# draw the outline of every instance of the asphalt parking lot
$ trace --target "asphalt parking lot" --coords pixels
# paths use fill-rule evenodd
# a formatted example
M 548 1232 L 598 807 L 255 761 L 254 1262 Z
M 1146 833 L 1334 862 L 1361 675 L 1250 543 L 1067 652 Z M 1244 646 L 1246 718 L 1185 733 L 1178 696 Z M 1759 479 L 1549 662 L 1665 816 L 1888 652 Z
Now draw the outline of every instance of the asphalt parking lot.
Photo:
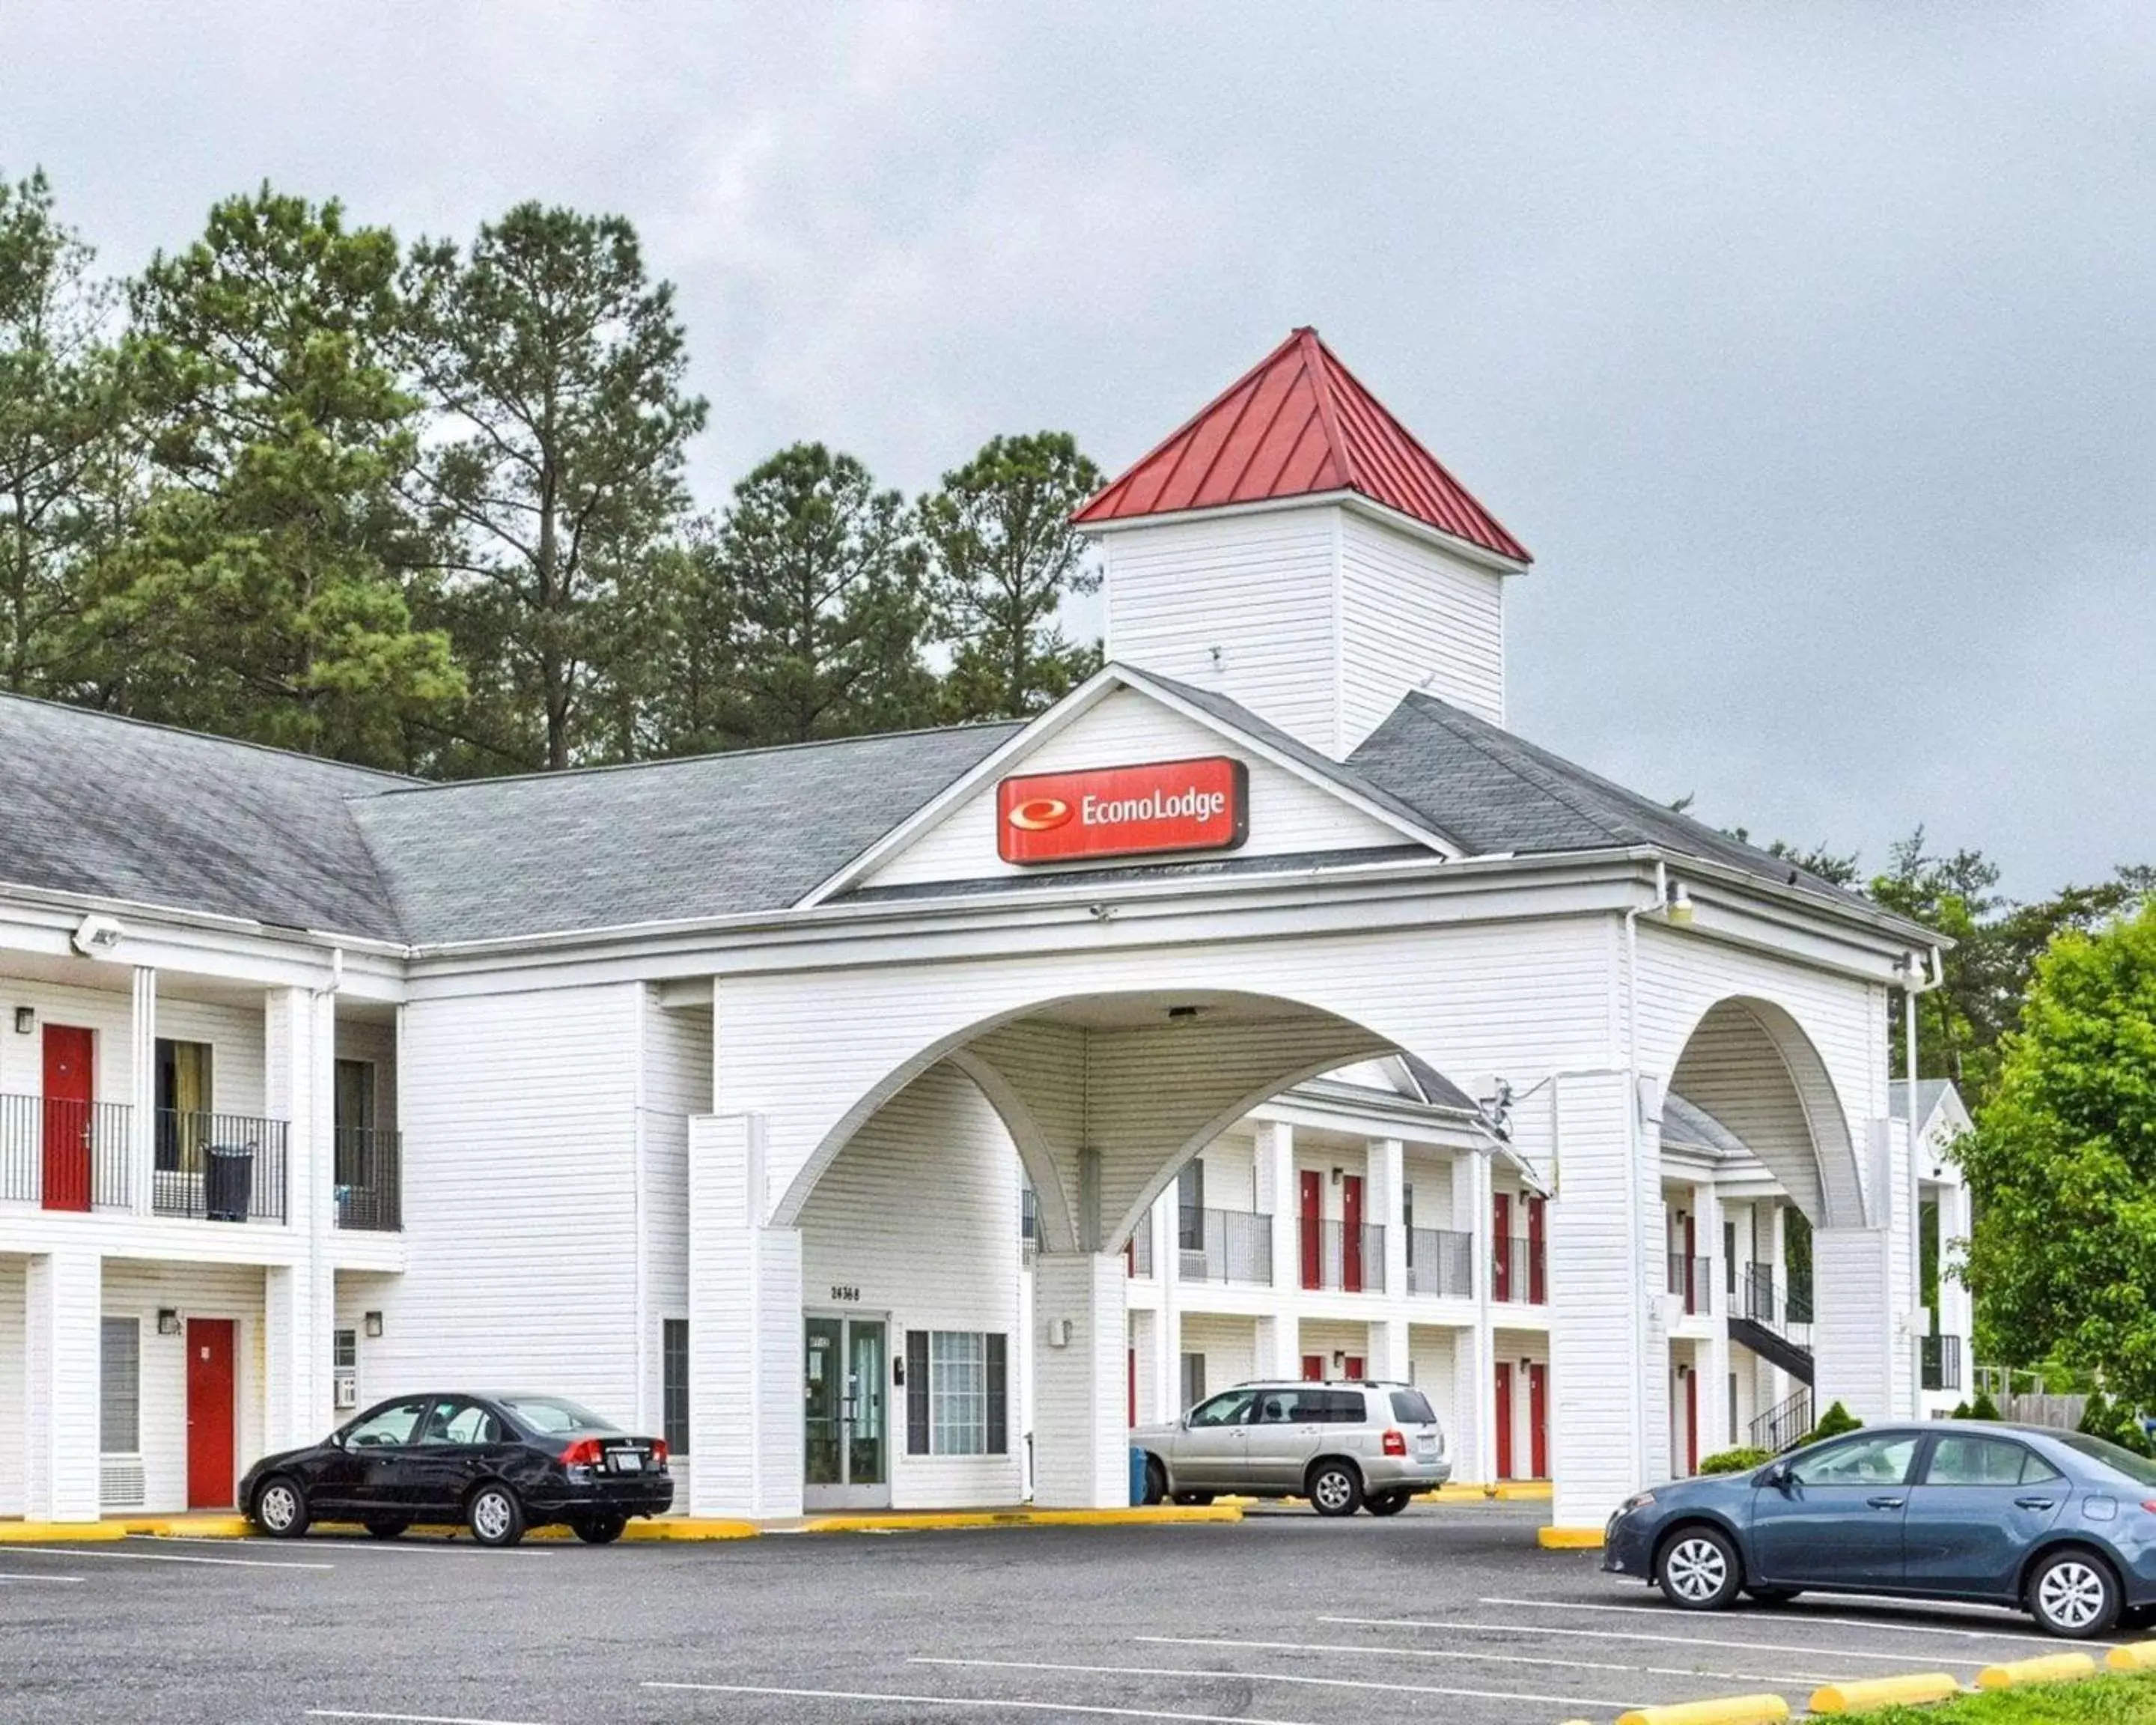
M 1346 1725 L 1348 1722 L 1606 1720 L 1628 1705 L 1771 1688 L 1800 1703 L 1820 1681 L 1935 1669 L 1971 1680 L 1982 1665 L 2057 1647 L 2004 1612 L 1815 1599 L 1706 1618 L 1677 1615 L 1639 1586 L 1600 1575 L 1595 1553 L 1544 1553 L 1533 1543 L 1539 1507 L 1415 1507 L 1397 1519 L 1327 1522 L 1303 1512 L 1255 1514 L 1240 1525 L 779 1537 L 722 1544 L 528 1545 L 503 1553 L 418 1535 L 393 1544 L 336 1537 L 289 1543 L 137 1540 L 73 1548 L 0 1547 L 0 1717 L 8 1721 L 290 1725 L 336 1719 L 468 1725 L 705 1725 L 1105 1718 Z

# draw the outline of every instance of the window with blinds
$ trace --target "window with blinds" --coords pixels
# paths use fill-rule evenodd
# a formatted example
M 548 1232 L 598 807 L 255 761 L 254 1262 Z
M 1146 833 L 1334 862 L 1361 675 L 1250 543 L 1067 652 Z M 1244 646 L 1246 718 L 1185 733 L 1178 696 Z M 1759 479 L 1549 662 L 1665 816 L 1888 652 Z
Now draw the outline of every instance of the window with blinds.
M 131 1317 L 105 1317 L 100 1328 L 100 1452 L 108 1455 L 130 1455 L 140 1453 L 140 1320 Z
M 999 1455 L 1008 1453 L 1008 1337 L 1000 1332 L 908 1331 L 906 1337 L 907 1454 L 919 1455 Z
M 662 1322 L 662 1435 L 670 1451 L 678 1457 L 689 1454 L 689 1324 L 685 1319 L 668 1318 Z

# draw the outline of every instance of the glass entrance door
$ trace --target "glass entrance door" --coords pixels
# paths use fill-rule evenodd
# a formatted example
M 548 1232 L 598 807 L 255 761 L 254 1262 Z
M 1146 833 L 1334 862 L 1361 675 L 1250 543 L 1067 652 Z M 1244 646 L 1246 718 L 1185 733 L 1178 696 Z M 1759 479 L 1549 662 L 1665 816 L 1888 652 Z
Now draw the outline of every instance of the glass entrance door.
M 808 1508 L 878 1507 L 889 1505 L 888 1435 L 889 1358 L 886 1318 L 809 1315 L 805 1321 L 804 1440 L 804 1503 Z

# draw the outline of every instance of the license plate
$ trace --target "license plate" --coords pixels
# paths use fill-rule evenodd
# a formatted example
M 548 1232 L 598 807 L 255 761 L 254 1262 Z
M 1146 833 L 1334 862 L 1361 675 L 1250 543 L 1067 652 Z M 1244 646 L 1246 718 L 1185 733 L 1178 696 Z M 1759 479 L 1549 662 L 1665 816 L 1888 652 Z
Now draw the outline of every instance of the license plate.
M 1415 1454 L 1419 1459 L 1435 1459 L 1437 1453 L 1437 1447 L 1435 1440 L 1417 1440 L 1414 1446 Z
M 642 1455 L 634 1451 L 612 1451 L 608 1455 L 611 1471 L 617 1473 L 633 1473 L 643 1471 L 644 1461 Z

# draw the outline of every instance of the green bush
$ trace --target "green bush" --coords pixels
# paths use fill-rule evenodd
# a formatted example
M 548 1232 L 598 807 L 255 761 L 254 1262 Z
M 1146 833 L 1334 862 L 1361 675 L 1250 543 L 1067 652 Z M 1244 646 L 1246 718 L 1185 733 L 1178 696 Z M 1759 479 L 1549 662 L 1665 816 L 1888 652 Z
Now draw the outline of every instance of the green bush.
M 1969 1404 L 1969 1417 L 1974 1420 L 1989 1421 L 1999 1421 L 2003 1417 L 1997 1405 L 1987 1392 L 1979 1391 L 1974 1402 Z
M 1773 1458 L 1768 1451 L 1756 1447 L 1741 1446 L 1704 1457 L 1698 1464 L 1697 1471 L 1702 1476 L 1729 1474 L 1747 1471 L 1764 1465 Z
M 1808 1444 L 1861 1430 L 1864 1423 L 1850 1414 L 1843 1402 L 1837 1400 L 1830 1406 L 1814 1427 L 1800 1441 Z
M 2084 1434 L 2107 1440 L 2138 1455 L 2150 1455 L 2153 1447 L 2138 1417 L 2124 1405 L 2110 1400 L 2100 1389 L 2091 1395 L 2077 1429 Z
M 1964 1401 L 1957 1404 L 1948 1417 L 1954 1420 L 1965 1420 L 1977 1417 L 1973 1411 L 1969 1402 Z

